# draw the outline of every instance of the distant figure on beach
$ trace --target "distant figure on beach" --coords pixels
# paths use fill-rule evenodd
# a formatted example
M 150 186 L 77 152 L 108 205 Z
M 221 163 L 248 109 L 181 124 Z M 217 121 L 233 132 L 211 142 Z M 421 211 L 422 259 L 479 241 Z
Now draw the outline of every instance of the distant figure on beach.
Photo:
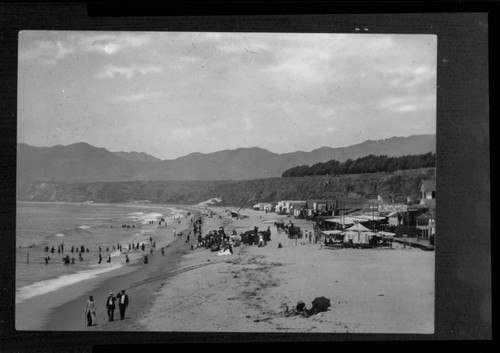
M 106 252 L 109 252 L 109 246 L 106 247 Z
M 45 261 L 46 266 L 48 263 L 48 257 L 45 257 L 44 259 Z
M 280 242 L 278 245 L 278 248 L 282 248 L 282 244 Z
M 46 253 L 47 252 L 49 251 L 49 247 L 47 246 L 44 248 Z
M 83 261 L 83 258 L 81 252 L 79 254 L 79 260 L 82 261 Z
M 143 244 L 145 243 L 141 244 L 141 248 L 143 252 L 145 249 L 145 244 Z
M 100 252 L 99 255 L 99 259 L 98 263 L 100 264 L 102 261 L 102 257 Z
M 108 321 L 113 321 L 114 319 L 114 312 L 116 307 L 115 304 L 116 299 L 113 294 L 113 292 L 110 292 L 107 299 L 106 304 L 107 311 L 108 317 Z
M 117 298 L 119 302 L 120 320 L 123 320 L 125 316 L 125 312 L 129 302 L 129 300 L 128 296 L 125 292 L 125 290 L 122 290 L 121 292 L 117 294 Z
M 86 248 L 86 252 L 88 253 L 90 251 L 89 248 Z
M 54 253 L 55 251 L 55 249 L 53 245 L 51 248 L 51 253 Z
M 92 295 L 90 295 L 88 300 L 86 304 L 85 312 L 87 320 L 87 326 L 92 326 L 92 325 L 96 320 L 96 305 Z
M 126 263 L 129 263 L 130 261 L 128 256 L 126 253 Z
M 163 257 L 165 253 L 164 250 L 164 249 L 162 246 L 161 251 Z
M 147 264 L 148 262 L 148 257 L 149 256 L 145 255 L 143 261 L 144 264 Z
M 108 255 L 108 258 L 107 262 L 110 263 L 111 261 L 111 257 L 112 256 Z

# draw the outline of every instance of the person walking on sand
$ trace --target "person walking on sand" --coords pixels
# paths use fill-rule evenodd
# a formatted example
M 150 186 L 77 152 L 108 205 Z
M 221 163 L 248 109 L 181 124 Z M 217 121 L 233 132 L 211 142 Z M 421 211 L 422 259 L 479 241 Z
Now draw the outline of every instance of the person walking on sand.
M 128 296 L 125 292 L 125 290 L 121 290 L 121 292 L 117 294 L 117 296 L 120 314 L 120 320 L 123 320 L 125 316 L 125 312 L 129 302 L 129 300 Z
M 96 322 L 96 305 L 92 295 L 90 295 L 88 300 L 86 304 L 85 312 L 87 320 L 87 326 L 92 326 L 92 324 Z
M 110 292 L 107 299 L 106 304 L 107 311 L 108 317 L 108 321 L 113 321 L 114 319 L 114 312 L 116 307 L 115 304 L 116 299 L 113 294 L 113 292 Z

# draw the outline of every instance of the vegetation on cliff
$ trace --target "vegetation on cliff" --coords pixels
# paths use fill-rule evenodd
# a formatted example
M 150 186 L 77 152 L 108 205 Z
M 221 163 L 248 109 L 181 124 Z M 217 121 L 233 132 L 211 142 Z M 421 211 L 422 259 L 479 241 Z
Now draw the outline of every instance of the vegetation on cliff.
M 389 157 L 385 155 L 378 156 L 370 155 L 353 160 L 349 159 L 344 162 L 341 162 L 334 159 L 324 163 L 317 163 L 310 167 L 306 165 L 290 168 L 283 172 L 282 177 L 299 177 L 317 175 L 340 175 L 385 172 L 393 172 L 399 170 L 403 170 L 423 168 L 435 167 L 435 154 L 430 152 L 429 153 L 417 155 L 407 155 L 399 157 Z
M 83 202 L 88 201 L 108 203 L 139 202 L 146 200 L 152 203 L 169 204 L 196 204 L 215 197 L 222 198 L 222 206 L 250 206 L 258 202 L 276 202 L 282 200 L 303 200 L 311 198 L 320 199 L 340 197 L 361 198 L 373 193 L 379 193 L 386 201 L 403 202 L 409 197 L 418 199 L 420 183 L 422 179 L 435 179 L 435 168 L 423 168 L 411 170 L 402 170 L 390 173 L 354 174 L 335 176 L 311 176 L 292 178 L 273 178 L 237 181 L 133 181 L 111 182 L 34 182 L 17 185 L 16 195 L 19 201 L 54 201 Z

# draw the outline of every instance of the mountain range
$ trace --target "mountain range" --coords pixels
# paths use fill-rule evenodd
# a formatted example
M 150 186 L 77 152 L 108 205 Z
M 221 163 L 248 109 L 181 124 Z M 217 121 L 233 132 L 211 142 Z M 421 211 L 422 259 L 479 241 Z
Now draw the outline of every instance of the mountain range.
M 24 183 L 34 181 L 78 181 L 82 182 L 105 181 L 118 181 L 185 180 L 247 180 L 280 177 L 285 170 L 298 165 L 310 165 L 335 159 L 342 162 L 348 159 L 357 159 L 371 154 L 393 156 L 411 155 L 436 152 L 436 135 L 414 135 L 407 137 L 394 137 L 382 140 L 369 140 L 362 143 L 340 148 L 323 147 L 307 152 L 301 151 L 279 154 L 257 147 L 226 150 L 210 153 L 192 153 L 175 159 L 163 160 L 142 152 L 111 152 L 104 148 L 95 147 L 83 142 L 65 146 L 59 145 L 51 147 L 36 147 L 21 143 L 17 143 L 17 183 Z

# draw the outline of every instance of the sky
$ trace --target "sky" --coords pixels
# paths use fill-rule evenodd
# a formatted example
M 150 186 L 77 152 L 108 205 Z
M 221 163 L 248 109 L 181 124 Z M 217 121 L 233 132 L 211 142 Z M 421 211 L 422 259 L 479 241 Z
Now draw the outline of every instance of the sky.
M 343 147 L 371 140 L 379 140 L 392 137 L 436 133 L 436 92 L 437 36 L 359 33 L 346 34 L 276 33 L 41 31 L 20 31 L 19 36 L 17 141 L 36 146 L 51 146 L 84 142 L 113 151 L 144 152 L 161 159 L 174 159 L 194 152 L 209 153 L 222 150 L 246 147 L 260 147 L 276 153 L 313 150 L 324 146 Z

